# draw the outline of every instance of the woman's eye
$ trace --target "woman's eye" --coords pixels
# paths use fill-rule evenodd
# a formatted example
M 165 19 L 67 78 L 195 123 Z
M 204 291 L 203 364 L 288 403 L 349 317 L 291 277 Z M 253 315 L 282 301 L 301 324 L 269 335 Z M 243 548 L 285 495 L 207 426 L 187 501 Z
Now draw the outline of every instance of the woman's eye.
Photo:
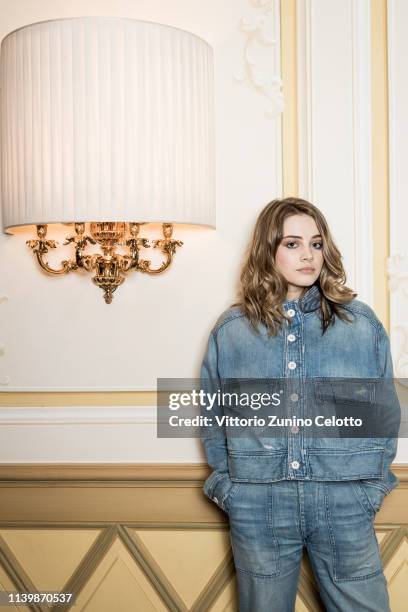
M 321 250 L 322 248 L 322 243 L 318 242 L 314 242 L 316 243 L 312 243 L 315 248 L 316 246 L 318 250 Z M 290 245 L 297 245 L 297 242 L 289 242 L 288 244 L 287 242 L 285 246 L 289 248 L 295 248 Z

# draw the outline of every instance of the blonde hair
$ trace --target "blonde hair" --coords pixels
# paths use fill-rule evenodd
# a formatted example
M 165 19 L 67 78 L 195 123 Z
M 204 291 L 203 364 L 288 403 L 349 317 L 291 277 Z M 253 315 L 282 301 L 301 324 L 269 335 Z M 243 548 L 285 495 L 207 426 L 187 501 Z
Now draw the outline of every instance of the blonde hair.
M 286 298 L 288 285 L 285 278 L 275 265 L 275 257 L 277 249 L 283 237 L 284 220 L 289 216 L 303 214 L 311 216 L 315 221 L 322 238 L 323 267 L 315 284 L 319 287 L 321 301 L 320 312 L 322 323 L 322 333 L 324 334 L 330 324 L 334 324 L 336 316 L 345 321 L 351 322 L 341 305 L 348 302 L 358 295 L 345 285 L 346 275 L 341 261 L 342 256 L 335 244 L 324 216 L 319 209 L 309 202 L 299 198 L 274 199 L 259 214 L 242 269 L 240 279 L 239 301 L 231 306 L 240 306 L 254 329 L 261 323 L 267 327 L 269 336 L 275 336 L 286 318 L 282 305 Z M 309 287 L 305 287 L 301 297 L 305 294 Z

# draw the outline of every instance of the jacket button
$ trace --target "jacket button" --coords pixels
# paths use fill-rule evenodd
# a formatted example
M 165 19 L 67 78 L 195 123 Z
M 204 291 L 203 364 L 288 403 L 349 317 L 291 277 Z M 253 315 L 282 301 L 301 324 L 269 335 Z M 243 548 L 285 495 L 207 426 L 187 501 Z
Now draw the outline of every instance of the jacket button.
M 294 317 L 295 315 L 296 314 L 294 309 L 288 309 L 287 311 L 287 315 L 290 317 Z
M 296 340 L 296 336 L 293 334 L 289 334 L 288 337 L 288 341 L 292 342 Z
M 297 393 L 292 393 L 290 396 L 291 401 L 295 402 L 298 401 L 299 397 Z
M 296 363 L 292 361 L 291 360 L 288 364 L 288 368 L 292 370 L 296 368 Z
M 292 426 L 291 428 L 291 432 L 294 434 L 297 434 L 299 431 L 299 427 L 295 425 L 296 426 Z
M 294 461 L 291 463 L 291 467 L 294 469 L 298 469 L 300 466 L 299 462 L 298 461 Z

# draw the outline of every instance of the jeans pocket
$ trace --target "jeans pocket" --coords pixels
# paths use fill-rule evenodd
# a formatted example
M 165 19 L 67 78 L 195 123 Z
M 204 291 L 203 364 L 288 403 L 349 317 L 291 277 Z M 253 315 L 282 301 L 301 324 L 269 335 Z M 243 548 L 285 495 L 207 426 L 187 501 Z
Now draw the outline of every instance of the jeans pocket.
M 272 489 L 270 485 L 262 483 L 237 483 L 241 487 L 233 490 L 228 502 L 230 533 L 230 538 L 235 567 L 240 574 L 254 577 L 258 579 L 267 579 L 280 575 L 280 558 L 278 541 L 275 530 L 276 510 L 273 505 Z
M 243 483 L 239 482 L 231 482 L 231 486 L 232 485 L 222 499 L 222 504 L 224 511 L 230 514 L 231 510 L 231 506 L 235 497 L 235 496 L 240 489 Z
M 383 568 L 377 539 L 375 534 L 373 520 L 375 513 L 359 481 L 330 481 L 325 483 L 326 493 L 326 513 L 333 563 L 333 580 L 337 582 L 357 580 L 361 580 L 382 572 Z
M 214 471 L 207 479 L 204 484 L 204 492 L 207 497 L 216 504 L 224 511 L 228 513 L 230 501 L 239 488 L 241 483 L 235 483 L 231 481 L 229 474 L 225 472 L 222 473 Z
M 362 479 L 355 482 L 360 493 L 364 506 L 368 508 L 368 513 L 370 517 L 374 517 L 377 512 L 378 512 L 387 493 L 385 489 L 374 483 Z

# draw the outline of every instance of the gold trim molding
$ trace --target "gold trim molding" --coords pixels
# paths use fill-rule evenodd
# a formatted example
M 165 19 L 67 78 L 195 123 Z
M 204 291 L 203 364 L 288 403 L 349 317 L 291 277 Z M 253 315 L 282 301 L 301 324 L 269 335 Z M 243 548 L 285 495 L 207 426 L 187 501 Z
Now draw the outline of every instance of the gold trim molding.
M 80 524 L 133 523 L 151 525 L 183 526 L 192 525 L 198 528 L 219 528 L 227 523 L 227 516 L 205 497 L 202 490 L 204 480 L 211 471 L 206 463 L 183 464 L 0 464 L 0 493 L 2 501 L 0 508 L 0 521 L 3 526 L 30 524 L 43 525 L 55 523 Z M 400 484 L 387 498 L 376 518 L 376 525 L 408 526 L 408 465 L 393 465 L 393 471 L 400 480 Z
M 0 482 L 9 481 L 101 481 L 109 482 L 116 481 L 163 481 L 201 481 L 209 475 L 210 470 L 206 463 L 179 463 L 150 464 L 146 463 L 132 464 L 100 463 L 96 464 L 86 463 L 81 464 L 77 463 L 37 463 L 33 464 L 0 464 Z M 408 479 L 408 465 L 407 467 L 407 481 Z
M 371 0 L 371 59 L 372 81 L 372 189 L 373 211 L 373 262 L 375 273 L 373 278 L 374 282 L 374 308 L 389 333 L 390 327 L 390 312 L 386 265 L 390 253 L 389 234 L 390 204 L 389 199 L 389 145 L 388 122 L 388 87 L 387 24 L 387 0 Z
M 0 407 L 50 407 L 85 406 L 157 406 L 157 393 L 155 389 L 150 391 L 120 392 L 83 392 L 79 391 L 67 392 L 0 392 Z
M 298 97 L 297 84 L 297 41 L 296 0 L 281 0 L 280 4 L 281 22 L 281 66 L 284 100 L 284 109 L 282 115 L 282 162 L 283 184 L 283 197 L 293 197 L 298 195 L 298 176 L 299 172 L 298 165 L 298 116 L 297 101 Z
M 210 474 L 210 469 L 206 463 L 141 463 L 137 464 L 101 463 L 94 464 L 88 463 L 51 463 L 13 464 L 0 464 L 0 485 L 8 481 L 80 481 L 95 482 L 99 481 L 108 482 L 116 481 L 120 482 L 129 481 L 151 481 L 158 482 L 179 481 L 200 482 Z M 392 464 L 392 471 L 400 479 L 400 484 L 408 487 L 408 464 Z

